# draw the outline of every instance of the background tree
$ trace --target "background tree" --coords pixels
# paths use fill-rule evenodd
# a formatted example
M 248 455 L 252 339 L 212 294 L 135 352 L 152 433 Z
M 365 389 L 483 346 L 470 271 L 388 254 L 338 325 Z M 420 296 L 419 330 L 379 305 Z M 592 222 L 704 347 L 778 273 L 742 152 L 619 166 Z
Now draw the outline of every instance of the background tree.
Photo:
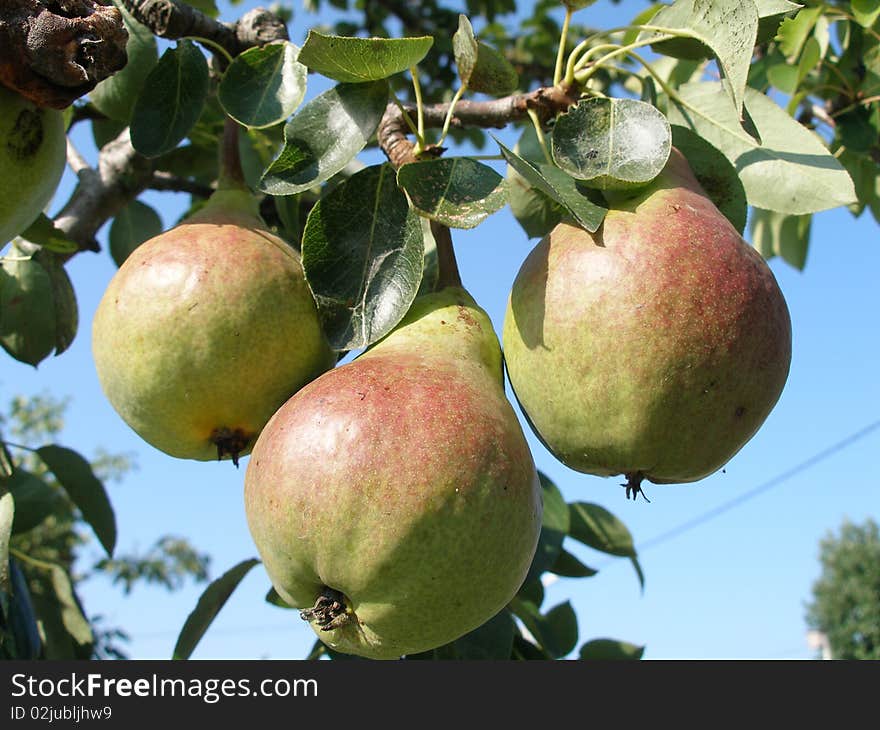
M 880 531 L 876 522 L 870 518 L 863 524 L 843 523 L 837 533 L 830 532 L 820 544 L 821 575 L 813 586 L 813 600 L 808 604 L 806 618 L 809 626 L 827 636 L 833 659 L 880 659 Z
M 164 535 L 147 551 L 93 559 L 93 534 L 78 505 L 40 455 L 40 448 L 55 441 L 63 430 L 66 402 L 47 395 L 28 399 L 13 397 L 5 413 L 0 415 L 0 428 L 15 469 L 6 486 L 16 499 L 16 509 L 9 546 L 10 569 L 18 589 L 12 594 L 8 617 L 0 626 L 0 657 L 19 658 L 37 655 L 47 659 L 78 658 L 126 658 L 124 645 L 129 636 L 123 627 L 109 625 L 99 611 L 89 611 L 78 598 L 77 587 L 83 582 L 103 575 L 128 595 L 138 583 L 160 585 L 170 590 L 178 589 L 188 577 L 200 582 L 208 578 L 209 557 L 196 551 L 184 537 Z M 100 448 L 87 466 L 101 482 L 122 482 L 126 473 L 136 467 L 130 455 L 109 453 Z M 51 462 L 64 478 L 78 484 L 82 476 L 74 476 L 76 457 L 56 450 Z M 18 627 L 34 620 L 40 640 L 26 647 Z M 59 453 L 69 461 L 66 467 L 57 465 Z M 34 613 L 29 617 L 28 604 Z

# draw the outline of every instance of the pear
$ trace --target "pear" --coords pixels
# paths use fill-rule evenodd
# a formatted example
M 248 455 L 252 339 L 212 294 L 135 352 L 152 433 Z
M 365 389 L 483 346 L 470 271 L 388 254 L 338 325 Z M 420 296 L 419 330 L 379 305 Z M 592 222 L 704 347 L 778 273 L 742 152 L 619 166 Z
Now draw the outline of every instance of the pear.
M 254 447 L 245 476 L 245 508 L 250 531 L 275 589 L 285 601 L 298 609 L 324 643 L 342 652 L 383 660 L 428 650 L 458 638 L 491 618 L 508 603 L 523 582 L 536 549 L 542 514 L 540 488 L 532 457 L 516 415 L 505 396 L 500 348 L 489 318 L 459 286 L 419 297 L 398 327 L 359 358 L 319 377 L 292 397 L 267 424 Z
M 116 272 L 100 302 L 93 323 L 93 355 L 101 386 L 116 411 L 144 440 L 171 456 L 200 460 L 231 457 L 236 464 L 239 456 L 247 453 L 267 420 L 297 389 L 334 365 L 336 359 L 320 328 L 315 303 L 305 281 L 298 253 L 266 228 L 249 191 L 230 189 L 215 192 L 201 210 L 175 227 L 137 247 Z
M 632 198 L 617 202 L 595 234 L 566 223 L 559 224 L 528 254 L 511 289 L 503 330 L 505 360 L 512 387 L 532 427 L 555 457 L 574 470 L 600 476 L 627 475 L 627 497 L 645 478 L 655 483 L 694 482 L 718 470 L 756 433 L 779 398 L 787 378 L 791 357 L 791 324 L 785 300 L 769 267 L 712 203 L 695 178 L 685 158 L 674 148 L 667 165 L 655 181 Z
M 50 201 L 61 179 L 66 163 L 66 135 L 63 114 L 58 110 L 39 107 L 21 95 L 0 85 L 0 247 L 29 227 Z

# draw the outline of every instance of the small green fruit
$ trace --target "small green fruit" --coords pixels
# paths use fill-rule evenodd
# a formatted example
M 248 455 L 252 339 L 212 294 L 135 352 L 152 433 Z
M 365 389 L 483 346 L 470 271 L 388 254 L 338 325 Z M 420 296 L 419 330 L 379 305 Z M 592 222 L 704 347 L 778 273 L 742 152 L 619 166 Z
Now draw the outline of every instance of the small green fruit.
M 174 228 L 142 244 L 125 261 L 111 281 L 101 301 L 93 323 L 93 352 L 98 375 L 106 396 L 123 419 L 148 443 L 175 457 L 205 460 L 247 454 L 266 421 L 299 387 L 334 365 L 336 359 L 320 329 L 315 303 L 306 284 L 297 252 L 265 228 L 249 192 L 221 189 L 197 213 Z
M 428 650 L 454 640 L 489 620 L 509 602 L 523 582 L 535 552 L 541 525 L 541 492 L 532 457 L 516 416 L 504 394 L 500 348 L 488 317 L 461 288 L 452 288 L 418 298 L 398 328 L 356 360 L 325 374 L 294 395 L 269 422 L 254 447 L 245 478 L 245 507 L 251 533 L 276 591 L 289 604 L 299 608 L 323 642 L 340 651 L 383 660 Z
M 17 93 L 0 85 L 0 246 L 24 231 L 35 220 L 52 198 L 64 171 L 66 159 L 66 138 L 63 114 L 55 109 L 41 108 Z
M 569 224 L 558 225 L 527 257 L 512 287 L 503 332 L 506 365 L 515 394 L 537 434 L 558 459 L 577 471 L 603 476 L 625 474 L 632 489 L 644 478 L 656 483 L 697 481 L 722 467 L 756 432 L 777 402 L 787 378 L 791 356 L 791 326 L 786 303 L 767 264 L 722 215 L 700 187 L 683 156 L 674 148 L 665 169 L 644 191 L 610 211 L 595 235 Z

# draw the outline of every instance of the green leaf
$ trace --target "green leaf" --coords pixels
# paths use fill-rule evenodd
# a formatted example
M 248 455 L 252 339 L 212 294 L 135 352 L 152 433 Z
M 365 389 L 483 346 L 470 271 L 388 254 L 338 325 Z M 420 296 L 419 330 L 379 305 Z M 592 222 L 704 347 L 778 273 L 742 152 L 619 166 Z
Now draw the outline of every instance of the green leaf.
M 741 235 L 745 229 L 748 209 L 745 190 L 735 168 L 722 152 L 688 128 L 677 125 L 672 125 L 672 143 L 686 158 L 695 176 L 709 197 Z
M 798 86 L 806 77 L 819 63 L 822 57 L 822 53 L 819 41 L 814 37 L 810 37 L 804 45 L 798 65 L 797 72 Z
M 81 512 L 83 518 L 92 528 L 108 555 L 112 557 L 116 539 L 116 528 L 115 517 L 110 501 L 103 484 L 94 474 L 88 461 L 74 450 L 54 445 L 38 448 L 37 453 L 41 459 L 52 472 Z
M 0 343 L 14 358 L 35 366 L 54 350 L 56 355 L 65 351 L 73 341 L 78 327 L 78 308 L 72 285 L 59 255 L 48 249 L 36 248 L 28 242 L 12 245 L 7 256 L 0 259 Z
M 575 649 L 578 639 L 578 628 L 576 615 L 571 603 L 567 601 L 552 608 L 543 618 L 541 626 L 542 645 L 548 650 L 550 654 L 556 657 L 563 657 Z
M 542 615 L 534 604 L 515 598 L 511 603 L 511 608 L 520 619 L 525 627 L 547 652 L 553 658 L 560 658 L 571 652 L 577 646 L 578 634 L 577 619 L 571 604 L 567 601 L 552 608 L 546 615 Z
M 490 167 L 466 157 L 454 157 L 423 161 L 402 165 L 397 174 L 397 183 L 408 195 L 414 207 L 423 215 L 451 228 L 472 229 L 506 204 L 506 198 L 503 178 Z
M 277 592 L 273 586 L 268 591 L 265 597 L 266 602 L 277 607 L 287 609 L 293 609 L 294 607 L 289 605 Z
M 793 15 L 803 6 L 786 0 L 755 0 L 759 16 L 757 43 L 765 43 L 770 41 L 776 36 L 780 23 L 787 17 Z
M 13 357 L 22 362 L 35 366 L 49 355 L 55 347 L 56 321 L 52 279 L 46 269 L 33 257 L 13 243 L 6 256 L 0 258 L 0 344 Z
M 281 152 L 265 172 L 259 186 L 262 191 L 274 195 L 288 195 L 305 191 L 327 180 L 339 172 L 363 149 L 374 133 L 385 111 L 388 98 L 388 85 L 384 80 L 369 84 L 342 84 L 318 96 L 303 107 L 287 124 L 284 131 L 285 145 Z
M 822 5 L 811 8 L 805 8 L 801 10 L 792 18 L 787 18 L 782 22 L 776 37 L 780 50 L 790 62 L 794 62 L 800 55 L 803 46 L 813 29 L 819 16 L 823 11 Z
M 858 202 L 850 206 L 850 210 L 857 218 L 867 206 L 873 210 L 880 210 L 880 167 L 867 155 L 858 153 L 847 147 L 838 154 L 838 158 L 847 170 L 853 180 L 857 194 Z
M 207 630 L 232 593 L 251 568 L 261 561 L 252 558 L 242 561 L 227 571 L 220 577 L 211 582 L 200 597 L 196 606 L 189 615 L 179 635 L 173 652 L 172 659 L 188 659 Z
M 518 74 L 511 64 L 498 51 L 484 43 L 475 39 L 472 26 L 466 16 L 459 14 L 459 28 L 453 36 L 453 48 L 459 75 L 463 85 L 472 91 L 495 95 L 501 95 L 509 93 L 516 89 L 519 83 Z
M 519 78 L 517 72 L 504 56 L 495 49 L 481 41 L 477 41 L 478 50 L 477 61 L 466 87 L 471 91 L 498 96 L 511 93 L 519 86 Z
M 472 26 L 468 18 L 464 14 L 459 14 L 459 27 L 453 35 L 452 41 L 454 56 L 460 80 L 463 86 L 467 86 L 476 64 L 479 50 Z
M 135 199 L 117 213 L 112 222 L 109 233 L 109 246 L 111 255 L 117 266 L 121 266 L 125 259 L 142 243 L 162 233 L 163 229 L 163 223 L 157 212 L 151 207 Z
M 180 40 L 176 47 L 167 49 L 145 80 L 143 88 L 134 107 L 131 123 L 131 141 L 134 148 L 146 157 L 157 157 L 173 149 L 185 138 L 201 115 L 209 89 L 209 74 L 207 62 L 201 51 L 190 40 Z
M 608 210 L 592 202 L 585 192 L 580 190 L 576 181 L 571 176 L 553 165 L 527 162 L 495 139 L 508 164 L 532 186 L 545 194 L 560 205 L 577 223 L 590 232 L 595 232 L 601 224 Z
M 78 249 L 78 245 L 68 237 L 66 233 L 56 227 L 53 221 L 47 217 L 44 213 L 40 213 L 34 221 L 20 236 L 26 240 L 38 245 L 45 250 L 62 254 L 75 253 Z
M 44 658 L 52 660 L 67 659 L 86 659 L 91 656 L 94 639 L 89 622 L 85 617 L 70 578 L 66 571 L 60 565 L 52 565 L 50 569 L 50 585 L 51 591 L 43 595 L 32 595 L 31 599 L 38 622 L 43 648 Z
M 784 61 L 781 57 L 776 57 L 773 62 L 768 63 L 766 71 L 768 81 L 772 86 L 786 94 L 794 94 L 798 85 L 798 68 Z
M 542 237 L 558 224 L 562 216 L 561 206 L 540 190 L 534 187 L 509 164 L 506 173 L 506 193 L 512 213 L 529 238 Z M 546 163 L 546 158 L 539 142 L 533 125 L 527 125 L 513 150 L 521 158 L 531 163 Z
M 569 504 L 571 524 L 569 535 L 573 538 L 586 545 L 600 551 L 617 556 L 632 557 L 636 554 L 631 534 L 624 524 L 616 517 L 607 510 L 599 505 L 585 502 L 577 502 Z
M 4 658 L 4 651 L 9 658 L 27 660 L 35 660 L 40 658 L 41 642 L 38 625 L 26 579 L 17 560 L 8 560 L 8 567 L 10 574 L 7 616 L 7 641 L 0 632 L 0 658 Z M 4 623 L 0 619 L 0 626 Z M 1 572 L 5 567 L 0 567 Z
M 424 241 L 423 270 L 422 278 L 418 288 L 417 296 L 434 292 L 439 278 L 439 260 L 436 240 L 433 233 L 431 221 L 425 218 L 420 216 L 420 222 Z
M 736 109 L 741 109 L 758 29 L 758 10 L 754 3 L 740 0 L 677 0 L 672 5 L 661 10 L 650 21 L 651 26 L 658 27 L 660 32 L 670 32 L 697 40 L 712 50 L 728 82 L 727 88 Z M 659 52 L 664 53 L 664 43 L 658 43 L 655 48 Z
M 871 28 L 880 16 L 880 2 L 877 0 L 852 0 L 851 5 L 852 13 L 858 23 L 865 28 Z
M 754 208 L 750 228 L 752 243 L 765 259 L 778 256 L 799 270 L 803 270 L 806 262 L 812 219 L 812 215 L 794 216 Z
M 239 126 L 238 133 L 238 144 L 242 167 L 246 184 L 253 189 L 258 186 L 264 172 L 283 146 L 283 127 L 277 125 L 269 128 L 261 129 L 248 128 Z
M 47 271 L 52 285 L 53 303 L 55 318 L 55 356 L 59 355 L 69 348 L 75 337 L 78 327 L 78 307 L 72 283 L 64 267 L 63 260 L 59 255 L 47 250 L 39 250 L 34 255 L 34 259 Z
M 644 651 L 644 647 L 621 641 L 605 638 L 588 641 L 580 647 L 580 660 L 638 660 L 642 658 Z
M 408 310 L 418 290 L 423 268 L 424 244 L 419 216 L 409 207 L 406 197 L 396 186 L 393 168 L 388 165 L 376 165 L 364 169 L 336 187 L 311 209 L 305 226 L 302 243 L 302 261 L 306 279 L 314 295 L 328 340 L 335 351 L 351 350 L 366 347 L 390 332 Z
M 155 160 L 157 170 L 188 178 L 192 178 L 206 185 L 212 184 L 217 178 L 219 170 L 217 150 L 191 144 L 187 144 L 176 148 Z
M 541 572 L 531 571 L 517 592 L 516 597 L 532 604 L 539 609 L 543 603 L 545 593 L 543 584 L 541 580 Z
M 525 581 L 526 585 L 532 581 L 539 581 L 541 574 L 548 570 L 556 561 L 562 549 L 562 544 L 570 526 L 570 519 L 568 506 L 558 488 L 551 479 L 539 471 L 539 478 L 542 489 L 542 500 L 543 506 L 542 525 L 536 552 Z M 535 604 L 540 606 L 540 600 L 535 600 Z
M 38 476 L 19 467 L 7 483 L 8 488 L 15 502 L 15 509 L 12 534 L 22 534 L 34 528 L 43 522 L 46 518 L 60 510 L 64 503 L 63 497 L 50 485 Z
M 299 61 L 318 73 L 337 81 L 355 83 L 382 80 L 412 67 L 423 59 L 433 44 L 433 37 L 427 36 L 390 39 L 384 38 L 364 38 L 323 35 L 311 29 L 299 56 Z
M 501 660 L 510 658 L 515 632 L 515 624 L 508 609 L 504 609 L 478 628 L 466 634 L 453 642 L 455 659 L 464 660 Z
M 552 132 L 552 156 L 557 165 L 563 170 L 591 187 L 602 189 L 627 189 L 644 185 L 652 180 L 661 172 L 669 157 L 671 145 L 670 125 L 663 114 L 650 104 L 632 99 L 591 98 L 582 101 L 557 119 Z
M 806 214 L 848 204 L 856 200 L 852 181 L 842 166 L 828 151 L 818 136 L 798 123 L 770 99 L 755 90 L 746 89 L 745 108 L 753 121 L 761 140 L 760 144 L 742 130 L 736 111 L 718 82 L 701 82 L 683 85 L 679 90 L 680 102 L 670 101 L 670 122 L 688 127 L 724 153 L 738 171 L 750 205 L 783 213 Z
M 229 115 L 243 125 L 254 128 L 262 128 L 272 126 L 284 120 L 292 114 L 302 101 L 306 92 L 307 68 L 297 60 L 300 50 L 295 44 L 281 40 L 264 46 L 250 48 L 235 58 L 225 72 L 218 89 L 218 100 Z
M 519 633 L 514 636 L 513 648 L 511 658 L 515 660 L 538 661 L 543 661 L 553 659 L 550 655 L 540 647 L 534 644 Z
M 640 563 L 636 556 L 631 556 L 630 560 L 636 573 L 639 583 L 641 592 L 644 592 L 645 577 Z
M 549 572 L 562 577 L 580 578 L 581 577 L 591 577 L 597 574 L 598 571 L 583 564 L 577 557 L 563 549 L 560 552 L 555 561 L 549 569 Z
M 102 113 L 112 120 L 127 125 L 131 119 L 136 101 L 150 72 L 158 61 L 157 41 L 150 29 L 138 22 L 120 2 L 115 2 L 117 8 L 121 11 L 128 37 L 126 45 L 127 63 L 122 69 L 99 83 L 89 94 L 92 104 Z

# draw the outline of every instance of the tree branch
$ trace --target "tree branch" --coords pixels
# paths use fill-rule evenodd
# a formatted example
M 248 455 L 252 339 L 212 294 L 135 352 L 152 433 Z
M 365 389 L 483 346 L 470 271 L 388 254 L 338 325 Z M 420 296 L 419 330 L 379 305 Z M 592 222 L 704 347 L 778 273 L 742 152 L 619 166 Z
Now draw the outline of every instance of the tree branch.
M 152 176 L 146 187 L 153 190 L 172 192 L 181 192 L 203 198 L 208 198 L 214 192 L 214 188 L 209 185 L 204 184 L 194 180 L 182 177 L 166 172 L 156 171 Z
M 154 171 L 154 162 L 137 153 L 131 145 L 128 128 L 113 141 L 103 147 L 99 156 L 97 170 L 88 166 L 75 151 L 71 152 L 70 163 L 78 179 L 77 187 L 55 220 L 55 224 L 84 250 L 100 250 L 95 235 L 104 223 L 147 188 L 183 192 L 201 196 L 211 195 L 212 189 L 196 182 Z M 275 40 L 288 38 L 287 28 L 279 18 L 265 9 L 258 8 L 247 13 L 235 23 L 227 25 L 214 20 L 187 5 L 168 0 L 122 0 L 125 6 L 133 16 L 157 35 L 171 40 L 189 35 L 205 38 L 221 45 L 233 56 L 248 48 Z M 65 2 L 93 1 L 89 0 L 61 0 Z M 92 115 L 85 111 L 79 111 L 81 116 Z M 36 0 L 14 0 L 18 2 L 32 2 Z
M 101 250 L 94 237 L 100 227 L 146 188 L 153 176 L 153 162 L 135 151 L 131 144 L 128 128 L 115 139 L 102 148 L 97 170 L 77 164 L 73 167 L 77 173 L 78 185 L 67 203 L 55 218 L 55 224 L 83 250 Z
M 490 101 L 457 101 L 450 126 L 465 127 L 502 128 L 512 121 L 526 117 L 530 109 L 534 109 L 543 123 L 577 102 L 578 91 L 575 87 L 553 86 L 540 88 L 528 93 L 513 95 Z M 403 111 L 396 103 L 389 103 L 377 131 L 377 137 L 381 148 L 395 168 L 417 160 L 413 153 L 414 143 L 409 140 L 410 127 L 403 116 L 407 113 L 414 122 L 417 109 L 412 105 L 404 106 Z M 437 246 L 439 270 L 438 287 L 462 286 L 449 227 L 432 220 L 431 229 Z M 424 127 L 442 128 L 449 110 L 449 103 L 426 106 L 423 111 Z M 443 153 L 442 149 L 428 147 L 425 152 L 436 156 Z
M 228 24 L 217 21 L 186 4 L 179 4 L 173 0 L 122 0 L 123 4 L 130 13 L 157 36 L 171 40 L 187 37 L 204 38 L 223 47 L 233 58 L 249 47 L 261 45 L 272 41 L 289 39 L 287 28 L 279 18 L 265 8 L 257 8 L 244 14 L 236 23 Z
M 543 123 L 563 111 L 577 102 L 577 89 L 560 86 L 542 87 L 527 93 L 513 95 L 489 101 L 462 100 L 456 104 L 451 126 L 458 128 L 469 127 L 502 128 L 509 123 L 526 117 L 530 109 L 534 109 Z M 380 146 L 395 168 L 413 160 L 413 144 L 408 138 L 409 128 L 399 107 L 392 103 L 387 107 L 377 132 Z M 437 104 L 424 107 L 424 122 L 426 127 L 441 128 L 448 112 L 449 104 Z M 415 108 L 412 104 L 404 106 L 411 119 L 415 120 Z

